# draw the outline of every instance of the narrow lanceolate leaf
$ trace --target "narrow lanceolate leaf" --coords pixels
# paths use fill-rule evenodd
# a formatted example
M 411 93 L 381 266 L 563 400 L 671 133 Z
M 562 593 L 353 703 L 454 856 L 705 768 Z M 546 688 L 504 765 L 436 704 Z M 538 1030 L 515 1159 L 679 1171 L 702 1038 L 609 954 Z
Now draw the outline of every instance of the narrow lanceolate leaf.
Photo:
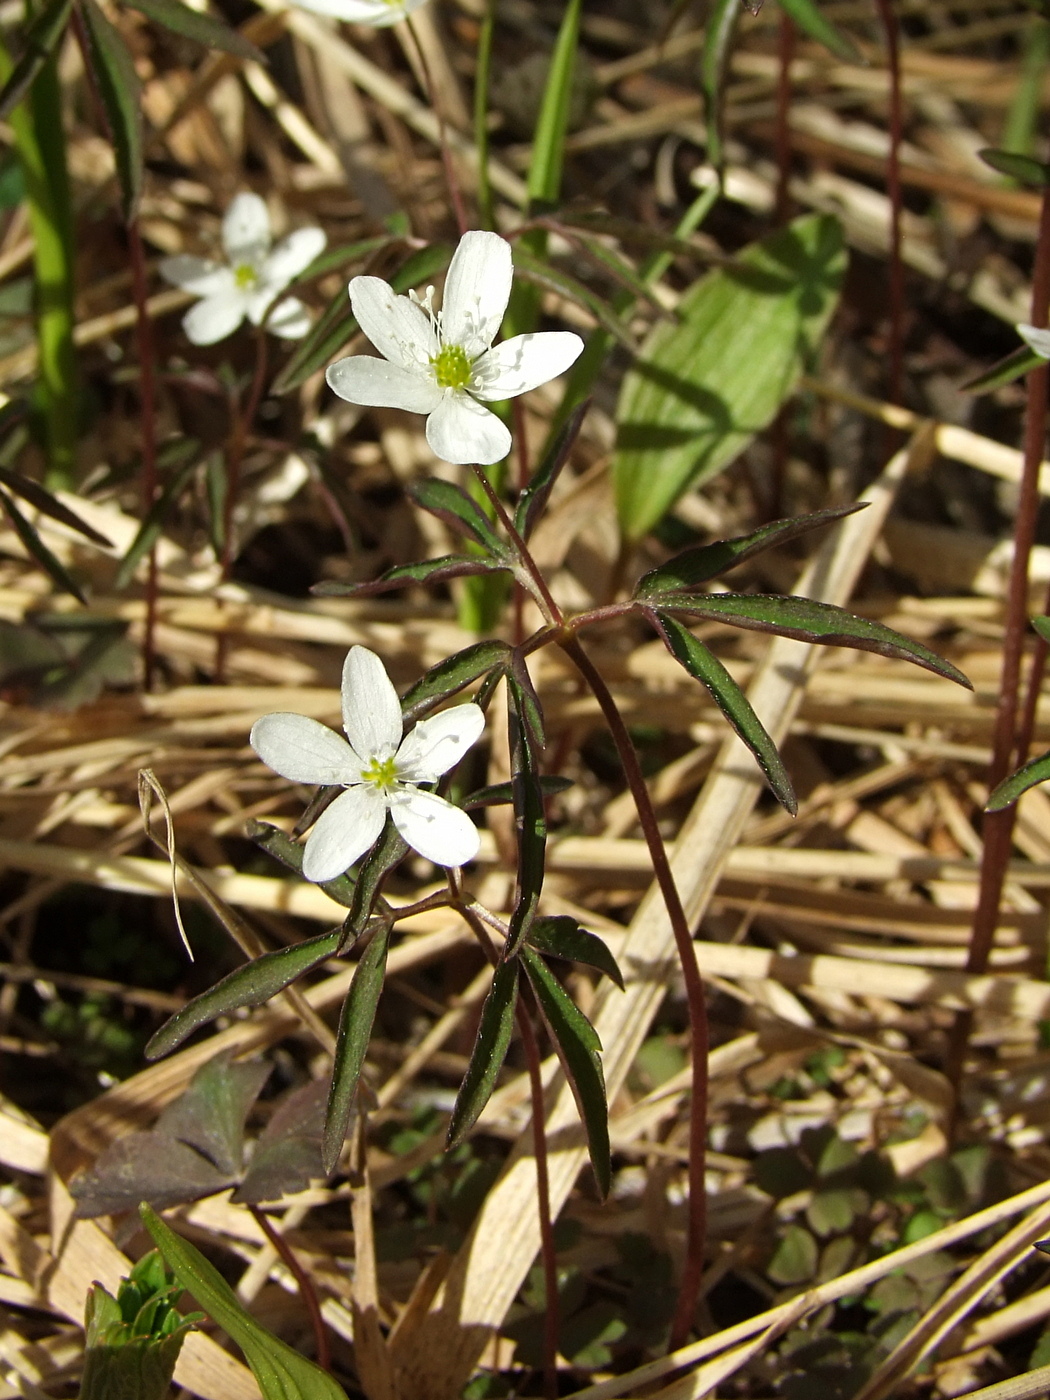
M 1050 779 L 1050 751 L 1031 760 L 999 784 L 992 792 L 985 806 L 985 810 L 992 812 L 1000 811 L 1010 806 L 1031 788 Z
M 346 596 L 365 597 L 414 586 L 438 583 L 454 578 L 501 571 L 510 567 L 505 564 L 496 564 L 484 556 L 446 555 L 416 563 L 395 566 L 373 581 L 358 583 L 324 582 L 313 587 L 310 591 L 317 597 Z
M 491 988 L 483 1004 L 477 1036 L 468 1067 L 455 1102 L 448 1130 L 447 1147 L 454 1147 L 462 1140 L 476 1121 L 492 1093 L 512 1036 L 518 992 L 518 960 L 503 960 L 496 968 Z
M 480 504 L 454 483 L 437 478 L 425 478 L 413 485 L 411 493 L 419 505 L 440 519 L 458 534 L 468 537 L 494 558 L 502 559 L 508 556 L 508 549 Z
M 72 0 L 51 0 L 37 14 L 26 34 L 23 50 L 0 91 L 0 120 L 5 120 L 23 98 L 44 65 L 55 51 L 65 31 L 72 8 Z
M 0 490 L 0 506 L 7 514 L 25 549 L 42 567 L 59 589 L 69 593 L 82 603 L 86 603 L 85 595 L 74 578 L 43 541 L 37 532 L 6 493 Z
M 581 927 L 570 915 L 540 917 L 534 920 L 526 942 L 530 947 L 541 953 L 590 966 L 607 975 L 620 989 L 624 990 L 623 977 L 615 958 L 602 939 Z
M 131 55 L 121 35 L 106 18 L 94 0 L 82 0 L 82 11 L 85 17 L 95 81 L 105 110 L 115 151 L 118 177 L 121 189 L 124 219 L 129 222 L 135 215 L 141 190 L 144 157 L 141 88 Z
M 361 863 L 356 879 L 349 913 L 344 925 L 344 937 L 347 945 L 363 933 L 379 900 L 383 880 L 407 853 L 408 847 L 389 818 L 379 839 Z
M 807 216 L 745 250 L 731 266 L 709 271 L 682 299 L 676 324 L 662 323 L 653 331 L 641 357 L 625 377 L 617 410 L 618 433 L 614 462 L 614 477 L 620 526 L 631 541 L 643 537 L 688 489 L 719 474 L 772 421 L 812 359 L 838 298 L 846 265 L 841 229 L 830 215 Z
M 209 48 L 219 49 L 238 57 L 265 63 L 265 55 L 255 45 L 221 21 L 207 14 L 193 9 L 177 0 L 126 0 L 130 6 L 171 31 Z
M 84 521 L 49 491 L 38 483 L 16 472 L 0 467 L 0 484 L 32 506 L 42 514 L 76 531 L 92 542 L 104 547 L 111 547 L 111 542 L 105 536 Z
M 1044 642 L 1050 643 L 1050 617 L 1038 615 L 1031 618 L 1031 625 Z
M 519 278 L 537 288 L 552 291 L 585 308 L 612 337 L 630 351 L 636 351 L 635 341 L 628 327 L 605 300 L 594 292 L 585 284 L 551 263 L 544 257 L 533 255 L 520 240 L 514 246 L 514 267 Z
M 474 791 L 460 801 L 459 805 L 465 809 L 474 809 L 513 803 L 513 782 L 507 782 L 490 785 Z M 545 797 L 556 796 L 574 785 L 573 780 L 552 775 L 540 777 L 540 787 Z
M 275 1337 L 248 1313 L 234 1291 L 212 1264 L 191 1244 L 173 1232 L 149 1206 L 143 1204 L 139 1212 L 146 1228 L 180 1284 L 241 1349 L 254 1375 L 265 1400 L 346 1400 L 345 1393 L 328 1374 L 289 1345 Z
M 140 562 L 147 556 L 159 537 L 165 523 L 196 467 L 196 462 L 191 460 L 174 473 L 145 516 L 118 569 L 114 585 L 118 592 L 130 582 Z
M 519 497 L 515 510 L 514 523 L 519 534 L 527 540 L 542 514 L 552 489 L 568 459 L 591 402 L 587 399 L 576 408 L 558 433 L 553 443 Z
M 803 598 L 773 595 L 713 594 L 682 594 L 661 599 L 660 612 L 670 611 L 751 630 L 765 631 L 807 642 L 849 647 L 915 663 L 972 690 L 971 682 L 952 664 L 918 642 L 875 621 L 855 616 L 829 604 Z
M 514 649 L 502 640 L 486 640 L 472 645 L 433 666 L 406 692 L 401 701 L 403 717 L 406 724 L 415 722 L 438 704 L 479 679 L 490 674 L 502 675 L 510 663 Z
M 1050 185 L 1050 165 L 1025 155 L 1016 152 L 992 148 L 983 148 L 978 153 L 983 161 L 998 172 L 1006 175 L 1022 184 L 1037 188 L 1044 188 Z
M 343 269 L 361 261 L 397 241 L 393 235 L 386 234 L 326 249 L 305 270 L 301 277 L 306 280 L 321 276 L 326 273 Z
M 198 1028 L 220 1016 L 244 1007 L 262 1005 L 297 979 L 337 952 L 343 940 L 343 932 L 341 928 L 289 947 L 274 950 L 233 971 L 212 987 L 192 1000 L 165 1023 L 148 1042 L 145 1052 L 147 1058 L 153 1060 L 171 1052 Z
M 507 673 L 513 800 L 518 852 L 518 889 L 516 903 L 511 915 L 505 957 L 513 957 L 527 937 L 537 910 L 543 883 L 547 827 L 540 770 L 542 746 L 542 728 L 537 735 L 539 703 L 522 662 Z
M 863 57 L 852 40 L 828 20 L 814 0 L 780 0 L 781 7 L 803 32 L 837 56 L 847 62 L 863 61 Z
M 381 926 L 361 955 L 341 1014 L 325 1123 L 322 1158 L 325 1174 L 331 1174 L 336 1168 L 348 1128 L 362 1068 L 384 979 L 390 936 L 390 926 Z
M 743 8 L 738 0 L 716 0 L 707 18 L 704 47 L 701 54 L 700 77 L 705 106 L 707 145 L 707 159 L 720 172 L 724 164 L 724 95 L 732 49 Z
M 280 829 L 270 824 L 252 819 L 247 823 L 246 832 L 249 839 L 287 867 L 301 875 L 304 847 Z M 334 900 L 348 909 L 352 907 L 356 877 L 348 872 L 332 880 L 321 883 L 320 887 Z
M 986 371 L 962 384 L 962 389 L 973 394 L 985 394 L 1012 382 L 1045 364 L 1046 360 L 1026 344 L 1020 346 Z
M 666 593 L 699 585 L 715 578 L 761 552 L 793 540 L 815 529 L 843 518 L 865 507 L 862 502 L 769 523 L 748 535 L 690 548 L 642 576 L 637 586 L 635 596 L 640 599 L 653 600 Z
M 595 1030 L 538 954 L 528 947 L 523 947 L 521 959 L 539 1008 L 575 1097 L 586 1132 L 590 1157 L 599 1193 L 603 1199 L 608 1193 L 611 1176 L 611 1159 L 606 1092 L 600 1055 L 601 1043 Z
M 306 337 L 298 346 L 272 386 L 271 392 L 278 395 L 291 392 L 335 358 L 357 332 L 358 326 L 351 309 L 348 295 L 345 289 L 337 295 Z M 401 293 L 431 279 L 447 267 L 453 251 L 447 244 L 433 244 L 413 254 L 389 280 L 394 291 Z
M 774 742 L 763 726 L 745 694 L 718 658 L 672 617 L 647 608 L 646 616 L 661 636 L 670 652 L 686 671 L 705 686 L 739 737 L 753 753 L 777 798 L 791 815 L 797 814 L 797 802 L 792 783 Z

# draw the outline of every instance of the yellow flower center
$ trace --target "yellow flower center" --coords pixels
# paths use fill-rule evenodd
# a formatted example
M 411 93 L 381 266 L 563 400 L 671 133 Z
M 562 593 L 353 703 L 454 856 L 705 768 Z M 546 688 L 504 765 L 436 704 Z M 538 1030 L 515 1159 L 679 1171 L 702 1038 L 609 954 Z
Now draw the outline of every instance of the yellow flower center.
M 468 386 L 471 376 L 471 363 L 463 349 L 455 345 L 447 345 L 442 347 L 437 356 L 431 357 L 437 383 L 441 388 L 464 389 Z
M 244 263 L 237 266 L 234 271 L 235 280 L 238 287 L 243 290 L 247 290 L 254 286 L 257 279 L 257 274 L 255 268 L 250 264 Z
M 362 779 L 383 791 L 389 791 L 395 784 L 397 779 L 396 758 L 392 756 L 384 759 L 374 758 L 367 768 L 362 769 Z

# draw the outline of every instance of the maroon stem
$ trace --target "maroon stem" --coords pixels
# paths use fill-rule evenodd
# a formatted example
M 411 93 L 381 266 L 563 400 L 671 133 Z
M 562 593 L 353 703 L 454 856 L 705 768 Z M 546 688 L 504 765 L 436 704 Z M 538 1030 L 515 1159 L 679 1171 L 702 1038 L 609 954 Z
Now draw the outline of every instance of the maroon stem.
M 497 518 L 509 537 L 532 585 L 530 590 L 543 611 L 547 622 L 557 625 L 562 622 L 562 614 L 549 589 L 524 540 L 516 528 L 498 493 L 481 466 L 473 465 L 475 476 L 493 507 Z
M 519 998 L 516 1014 L 528 1070 L 532 1108 L 532 1124 L 537 1177 L 537 1200 L 541 1238 L 541 1249 L 545 1286 L 545 1315 L 543 1357 L 544 1394 L 547 1400 L 556 1400 L 558 1392 L 557 1361 L 559 1322 L 557 1261 L 552 1221 L 545 1120 L 545 1109 L 539 1049 L 529 1010 Z
M 632 794 L 657 880 L 670 920 L 683 973 L 690 1021 L 692 1048 L 692 1096 L 689 1133 L 689 1194 L 686 1256 L 670 1338 L 671 1351 L 685 1343 L 693 1323 L 703 1267 L 706 1220 L 706 1139 L 709 1036 L 705 994 L 689 927 L 642 770 L 628 730 L 601 675 L 575 636 L 570 634 L 559 639 L 559 644 L 584 676 L 602 710 L 618 752 L 628 786 Z
M 321 1311 L 319 1300 L 312 1280 L 284 1238 L 264 1213 L 253 1204 L 249 1209 L 252 1216 L 273 1248 L 294 1277 L 302 1298 L 309 1312 L 315 1337 L 317 1363 L 323 1371 L 329 1372 L 331 1365 L 331 1354 L 327 1330 Z
M 791 68 L 796 42 L 796 26 L 785 10 L 780 11 L 778 36 L 778 68 L 775 147 L 777 166 L 777 180 L 775 202 L 775 217 L 778 224 L 786 223 L 790 213 L 791 135 L 789 116 L 791 97 Z
M 885 33 L 890 84 L 889 101 L 889 128 L 890 143 L 886 173 L 887 192 L 891 207 L 890 232 L 888 398 L 893 404 L 901 401 L 903 382 L 903 352 L 904 278 L 901 252 L 902 188 L 900 165 L 900 149 L 903 138 L 903 110 L 900 65 L 899 32 L 892 0 L 875 0 Z
M 156 447 L 156 379 L 153 331 L 148 305 L 148 285 L 145 255 L 137 218 L 132 218 L 127 226 L 133 297 L 136 308 L 136 336 L 139 365 L 142 470 L 141 475 L 141 503 L 144 520 L 154 503 L 158 489 Z M 149 552 L 146 588 L 146 610 L 143 645 L 144 689 L 148 693 L 153 687 L 156 660 L 155 634 L 157 615 L 158 582 L 157 553 L 155 545 Z

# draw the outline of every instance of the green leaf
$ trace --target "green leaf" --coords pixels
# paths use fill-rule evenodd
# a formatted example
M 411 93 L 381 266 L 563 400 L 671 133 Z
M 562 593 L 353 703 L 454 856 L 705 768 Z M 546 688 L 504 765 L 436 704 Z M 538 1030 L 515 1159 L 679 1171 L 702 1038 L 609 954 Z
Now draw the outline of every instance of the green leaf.
M 669 651 L 688 673 L 704 685 L 740 739 L 753 753 L 777 798 L 791 815 L 797 815 L 798 805 L 792 783 L 774 742 L 762 724 L 745 694 L 719 659 L 673 617 L 662 615 L 653 609 L 646 609 L 646 616 L 662 637 Z
M 23 50 L 0 90 L 0 120 L 6 120 L 22 99 L 47 61 L 56 50 L 66 30 L 72 7 L 72 0 L 52 0 L 37 13 L 26 34 Z
M 508 781 L 483 787 L 474 791 L 457 804 L 466 809 L 473 809 L 513 803 L 513 783 Z M 555 796 L 574 786 L 574 780 L 551 775 L 540 777 L 540 787 L 545 797 Z
M 339 293 L 292 355 L 271 386 L 271 394 L 280 395 L 296 390 L 313 374 L 327 365 L 357 332 L 358 326 L 351 309 L 347 291 Z M 434 244 L 415 252 L 389 280 L 394 292 L 402 293 L 433 277 L 447 266 L 453 250 L 445 244 Z
M 509 549 L 478 502 L 454 483 L 437 478 L 423 478 L 412 486 L 411 493 L 420 506 L 440 519 L 454 531 L 471 539 L 495 560 L 506 561 L 509 557 Z
M 636 345 L 628 327 L 616 313 L 606 300 L 592 291 L 587 285 L 555 266 L 542 255 L 534 255 L 522 239 L 514 243 L 514 260 L 515 272 L 521 280 L 542 289 L 551 290 L 585 308 L 611 336 L 631 352 L 636 351 Z
M 483 1004 L 477 1036 L 468 1067 L 456 1099 L 448 1129 L 447 1148 L 455 1147 L 470 1130 L 493 1092 L 497 1077 L 505 1059 L 513 1030 L 518 991 L 518 960 L 504 958 L 496 968 L 491 988 Z
M 251 819 L 246 826 L 246 834 L 253 842 L 287 867 L 301 875 L 304 847 L 274 825 Z M 329 881 L 319 883 L 321 888 L 336 902 L 347 908 L 352 908 L 356 877 L 349 872 Z
M 85 1311 L 85 1353 L 79 1400 L 167 1400 L 176 1361 L 187 1333 L 204 1317 L 199 1312 L 183 1318 L 174 1307 L 174 1298 L 181 1290 L 167 1273 L 158 1252 L 153 1250 L 133 1267 L 130 1277 L 122 1279 L 116 1299 L 97 1281 L 89 1291 Z
M 787 1227 L 765 1271 L 773 1281 L 784 1286 L 803 1284 L 814 1277 L 818 1262 L 818 1247 L 814 1236 L 801 1226 L 793 1224 Z
M 195 459 L 185 463 L 171 477 L 160 495 L 153 503 L 143 520 L 119 567 L 114 583 L 115 590 L 119 591 L 126 587 L 133 577 L 137 566 L 149 553 L 160 536 L 165 522 L 194 471 L 197 464 Z
M 322 1160 L 326 1175 L 336 1170 L 348 1127 L 379 998 L 383 987 L 390 936 L 390 926 L 380 927 L 361 955 L 341 1014 L 325 1123 Z
M 655 525 L 685 491 L 723 471 L 774 418 L 810 362 L 836 304 L 847 263 L 839 224 L 828 215 L 804 217 L 744 251 L 732 266 L 711 271 L 685 295 L 679 309 L 680 323 L 655 327 L 641 358 L 625 376 L 617 411 L 618 431 L 614 475 L 620 523 L 628 539 L 637 540 Z
M 106 547 L 111 547 L 111 541 L 84 521 L 41 485 L 17 472 L 0 467 L 0 483 L 43 514 L 78 532 L 93 543 Z
M 1050 751 L 1029 761 L 1000 783 L 992 792 L 985 805 L 985 810 L 989 812 L 1001 811 L 1015 803 L 1023 794 L 1031 788 L 1050 779 Z
M 606 1093 L 600 1055 L 601 1043 L 593 1027 L 536 952 L 526 946 L 521 949 L 521 960 L 573 1092 L 586 1130 L 589 1152 L 599 1194 L 603 1200 L 608 1193 L 611 1179 L 611 1160 Z
M 139 1208 L 143 1223 L 180 1283 L 209 1315 L 240 1347 L 266 1400 L 346 1400 L 345 1393 L 329 1375 L 293 1348 L 272 1335 L 248 1313 L 231 1287 L 195 1247 L 174 1233 L 148 1205 Z
M 716 0 L 707 18 L 704 44 L 700 62 L 700 78 L 705 107 L 707 144 L 707 160 L 720 173 L 724 165 L 724 95 L 732 49 L 743 8 L 739 0 Z
M 1031 617 L 1030 621 L 1033 628 L 1044 642 L 1050 644 L 1050 617 L 1041 615 Z
M 518 890 L 516 903 L 511 915 L 505 957 L 514 957 L 527 936 L 536 913 L 543 884 L 547 828 L 540 770 L 542 741 L 542 718 L 538 701 L 522 659 L 515 654 L 507 676 L 513 800 L 518 851 Z
M 820 10 L 814 0 L 780 0 L 781 7 L 801 30 L 836 56 L 850 63 L 864 63 L 865 59 L 852 40 L 833 25 Z
M 34 528 L 19 510 L 14 501 L 0 489 L 0 505 L 7 514 L 20 540 L 27 551 L 41 566 L 60 590 L 70 593 L 82 604 L 86 604 L 86 597 L 77 582 L 44 542 Z
M 360 262 L 372 254 L 388 247 L 397 240 L 394 236 L 387 234 L 357 241 L 351 244 L 326 249 L 302 272 L 300 280 L 309 280 Z
M 515 510 L 514 521 L 515 527 L 523 539 L 527 540 L 543 512 L 551 491 L 568 459 L 589 407 L 589 400 L 577 406 L 561 429 L 519 497 Z
M 179 35 L 190 39 L 210 49 L 216 48 L 245 59 L 261 63 L 266 63 L 265 55 L 255 45 L 221 21 L 205 13 L 192 9 L 176 0 L 125 0 L 129 5 L 162 26 Z
M 405 565 L 395 566 L 373 581 L 358 583 L 324 582 L 312 587 L 312 594 L 323 597 L 340 596 L 366 597 L 412 586 L 420 586 L 442 582 L 453 578 L 502 571 L 509 568 L 509 564 L 495 564 L 486 557 L 453 554 Z
M 551 203 L 557 200 L 560 192 L 565 144 L 568 132 L 581 18 L 582 0 L 570 0 L 566 6 L 548 71 L 547 81 L 533 139 L 527 185 L 530 203 L 538 202 Z
M 92 59 L 95 80 L 106 114 L 114 147 L 125 221 L 130 222 L 136 214 L 141 189 L 144 159 L 141 88 L 132 57 L 121 35 L 106 18 L 94 0 L 81 0 Z
M 1020 153 L 992 148 L 984 148 L 977 152 L 980 158 L 993 169 L 1016 180 L 1022 184 L 1042 189 L 1050 185 L 1050 165 Z
M 804 598 L 773 595 L 724 594 L 682 595 L 661 599 L 660 612 L 671 611 L 747 629 L 769 632 L 808 642 L 849 647 L 912 662 L 972 690 L 972 684 L 957 668 L 920 643 L 875 621 L 858 617 L 832 605 Z
M 981 374 L 967 381 L 961 386 L 963 390 L 975 394 L 982 394 L 990 392 L 1012 382 L 1034 370 L 1046 364 L 1046 360 L 1024 343 Z
M 623 977 L 615 958 L 602 939 L 581 927 L 575 918 L 566 915 L 535 918 L 526 940 L 528 945 L 539 952 L 593 967 L 608 976 L 620 990 L 624 990 Z
M 480 678 L 494 672 L 501 676 L 510 664 L 514 650 L 503 640 L 487 640 L 473 644 L 431 667 L 404 695 L 401 702 L 403 718 L 406 724 L 416 721 L 441 702 Z

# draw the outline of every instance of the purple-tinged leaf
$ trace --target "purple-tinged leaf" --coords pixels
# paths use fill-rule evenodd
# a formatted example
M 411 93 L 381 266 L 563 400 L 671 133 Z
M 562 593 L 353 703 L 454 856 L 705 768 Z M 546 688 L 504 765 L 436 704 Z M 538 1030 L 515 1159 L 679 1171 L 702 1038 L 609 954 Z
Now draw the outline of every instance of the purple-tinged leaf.
M 1050 779 L 1050 751 L 1029 761 L 999 784 L 990 795 L 984 809 L 989 812 L 998 812 L 1012 805 L 1028 790 Z
M 518 240 L 513 251 L 515 272 L 521 281 L 564 297 L 586 309 L 611 336 L 632 353 L 637 352 L 637 345 L 628 327 L 607 301 L 590 289 L 586 284 L 557 267 L 545 258 L 535 255 Z
M 41 485 L 19 473 L 0 467 L 0 485 L 4 486 L 13 494 L 19 496 L 41 513 L 76 531 L 92 542 L 104 547 L 111 547 L 111 541 L 84 521 Z
M 460 801 L 458 805 L 465 809 L 474 809 L 513 803 L 513 783 L 508 781 L 478 789 Z M 541 790 L 546 798 L 554 797 L 574 786 L 574 780 L 555 776 L 541 776 L 540 781 Z
M 509 546 L 502 540 L 481 505 L 456 484 L 437 478 L 424 478 L 411 487 L 411 494 L 420 506 L 443 521 L 452 530 L 471 539 L 495 560 L 510 561 Z
M 452 1148 L 462 1141 L 479 1116 L 493 1091 L 512 1036 L 518 992 L 518 960 L 505 958 L 496 968 L 492 985 L 483 1005 L 476 1039 L 466 1073 L 456 1099 L 448 1129 L 447 1147 Z
M 372 596 L 413 586 L 439 583 L 454 578 L 506 570 L 511 566 L 504 563 L 495 564 L 486 557 L 451 554 L 415 563 L 395 566 L 375 580 L 357 583 L 325 581 L 310 588 L 313 595 L 323 597 L 343 596 L 356 597 Z
M 23 49 L 0 93 L 0 121 L 7 118 L 29 90 L 38 74 L 57 48 L 66 30 L 72 7 L 72 0 L 52 0 L 36 14 L 26 34 Z
M 259 1136 L 243 1181 L 231 1198 L 235 1203 L 252 1204 L 275 1200 L 306 1188 L 314 1181 L 325 1177 L 322 1162 L 322 1145 L 325 1110 L 329 1087 L 325 1080 L 314 1080 L 293 1091 L 284 1098 Z
M 86 604 L 86 597 L 77 582 L 44 542 L 10 497 L 0 489 L 0 506 L 7 514 L 21 542 L 27 551 L 41 566 L 59 589 L 72 595 L 82 604 Z
M 271 1072 L 271 1065 L 263 1061 L 233 1062 L 229 1052 L 216 1056 L 197 1071 L 188 1089 L 165 1110 L 155 1125 L 154 1132 L 189 1145 L 205 1155 L 218 1170 L 233 1176 L 239 1175 L 243 1167 L 245 1123 L 249 1112 Z
M 567 915 L 537 917 L 533 922 L 526 941 L 528 946 L 541 953 L 590 966 L 608 976 L 620 990 L 624 990 L 624 979 L 615 958 L 602 939 L 581 927 L 575 918 Z
M 77 1203 L 75 1215 L 81 1220 L 132 1209 L 146 1199 L 161 1209 L 208 1196 L 231 1186 L 237 1174 L 222 1171 L 197 1150 L 160 1132 L 135 1132 L 119 1138 L 108 1146 L 92 1166 L 74 1178 L 70 1185 L 70 1191 Z
M 441 702 L 479 679 L 492 673 L 503 674 L 511 662 L 513 650 L 506 641 L 488 640 L 476 643 L 431 667 L 402 697 L 402 711 L 405 724 L 414 723 Z

